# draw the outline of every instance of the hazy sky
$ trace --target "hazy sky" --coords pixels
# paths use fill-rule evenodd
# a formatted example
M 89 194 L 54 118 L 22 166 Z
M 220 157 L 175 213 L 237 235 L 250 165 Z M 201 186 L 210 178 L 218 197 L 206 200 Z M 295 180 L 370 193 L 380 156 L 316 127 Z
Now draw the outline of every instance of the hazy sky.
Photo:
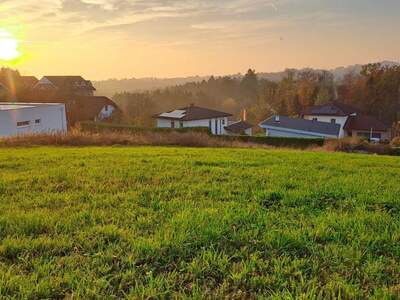
M 278 71 L 288 67 L 309 67 L 328 68 L 344 65 L 383 60 L 400 60 L 400 0 L 0 0 L 0 28 L 11 32 L 18 38 L 23 56 L 14 66 L 23 71 L 38 76 L 46 74 L 81 74 L 90 79 L 155 76 L 162 77 L 215 74 L 229 74 L 243 72 L 250 67 L 260 71 Z

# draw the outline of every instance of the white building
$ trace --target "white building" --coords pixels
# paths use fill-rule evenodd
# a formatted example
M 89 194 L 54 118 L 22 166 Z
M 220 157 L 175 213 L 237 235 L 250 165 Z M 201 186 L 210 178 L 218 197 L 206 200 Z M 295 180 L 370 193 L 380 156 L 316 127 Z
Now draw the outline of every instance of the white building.
M 202 127 L 209 128 L 212 134 L 217 135 L 225 135 L 225 128 L 228 124 L 228 118 L 232 114 L 227 113 L 191 105 L 191 106 L 163 113 L 154 117 L 157 119 L 157 128 L 169 128 L 174 129 L 185 128 Z
M 0 136 L 10 136 L 34 133 L 46 133 L 67 132 L 67 125 L 65 105 L 56 103 L 10 103 L 4 102 L 0 104 Z
M 312 120 L 308 120 L 299 118 L 291 118 L 284 116 L 273 116 L 268 119 L 262 122 L 259 126 L 266 130 L 266 136 L 275 137 L 298 138 L 338 138 L 340 130 L 340 124 L 334 124 Z
M 308 108 L 301 116 L 306 120 L 308 120 L 326 123 L 336 124 L 340 125 L 339 139 L 349 136 L 357 136 L 370 139 L 385 140 L 390 140 L 391 136 L 391 131 L 390 127 L 374 117 L 365 115 L 355 108 L 345 104 L 337 102 L 333 102 L 327 104 L 315 106 Z

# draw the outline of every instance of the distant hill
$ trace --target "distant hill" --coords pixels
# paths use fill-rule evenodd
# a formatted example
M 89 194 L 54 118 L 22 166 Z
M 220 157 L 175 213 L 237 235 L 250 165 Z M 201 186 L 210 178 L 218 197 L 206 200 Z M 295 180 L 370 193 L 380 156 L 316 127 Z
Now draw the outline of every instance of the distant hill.
M 141 78 L 119 79 L 111 79 L 100 81 L 92 81 L 97 90 L 98 95 L 112 96 L 117 93 L 122 92 L 132 92 L 149 91 L 178 85 L 182 85 L 189 82 L 200 82 L 204 80 L 208 80 L 211 76 L 192 76 L 188 77 L 166 78 Z M 358 73 L 361 71 L 363 65 L 358 64 L 345 67 L 339 67 L 328 71 L 332 73 L 337 81 L 343 79 L 344 75 L 351 72 Z M 281 72 L 262 72 L 258 73 L 259 78 L 267 79 L 273 81 L 279 81 L 286 75 L 286 70 Z M 320 69 L 304 68 L 306 69 L 293 69 L 293 71 L 298 72 L 306 70 L 311 70 L 317 72 L 325 71 Z M 383 61 L 382 64 L 390 66 L 396 65 L 400 65 L 398 62 L 387 61 Z M 233 75 L 227 75 L 229 76 L 239 78 L 243 75 L 240 74 Z

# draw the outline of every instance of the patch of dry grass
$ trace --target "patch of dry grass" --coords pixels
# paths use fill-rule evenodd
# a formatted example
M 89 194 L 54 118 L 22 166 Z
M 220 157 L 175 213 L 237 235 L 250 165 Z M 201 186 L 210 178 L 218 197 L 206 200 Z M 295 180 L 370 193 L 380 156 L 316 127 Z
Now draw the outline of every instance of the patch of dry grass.
M 93 133 L 76 130 L 72 130 L 67 134 L 33 134 L 10 137 L 0 138 L 0 147 L 18 147 L 41 146 L 111 146 L 115 145 L 134 146 L 174 146 L 197 147 L 223 147 L 246 148 L 264 148 L 268 146 L 251 143 L 247 143 L 233 140 L 228 140 L 211 136 L 205 133 L 197 132 L 160 132 L 141 132 L 135 133 L 111 132 Z

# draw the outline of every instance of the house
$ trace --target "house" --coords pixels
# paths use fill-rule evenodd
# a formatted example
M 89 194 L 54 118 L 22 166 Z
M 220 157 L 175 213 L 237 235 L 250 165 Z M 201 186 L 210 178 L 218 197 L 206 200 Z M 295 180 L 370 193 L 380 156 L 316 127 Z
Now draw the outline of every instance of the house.
M 119 110 L 117 105 L 112 100 L 107 97 L 101 96 L 90 96 L 68 95 L 61 94 L 56 90 L 48 91 L 38 90 L 32 90 L 23 94 L 23 99 L 27 99 L 32 102 L 43 103 L 61 103 L 65 104 L 68 123 L 69 126 L 73 126 L 82 121 L 103 121 L 113 116 Z
M 231 123 L 227 126 L 225 126 L 225 133 L 228 135 L 245 135 L 252 136 L 252 131 L 253 125 L 245 121 L 240 121 Z
M 328 123 L 339 124 L 340 128 L 339 138 L 350 136 L 356 136 L 365 137 L 371 139 L 386 140 L 390 140 L 391 136 L 391 126 L 386 125 L 381 121 L 371 116 L 368 116 L 364 114 L 357 109 L 345 104 L 337 102 L 333 102 L 324 105 L 320 105 L 307 108 L 302 114 L 302 117 L 307 120 L 311 120 Z
M 204 127 L 209 128 L 213 135 L 225 135 L 225 128 L 228 124 L 228 117 L 232 116 L 231 114 L 227 113 L 200 107 L 194 105 L 190 105 L 190 106 L 159 114 L 153 117 L 157 119 L 157 128 L 183 128 Z
M 33 133 L 46 133 L 67 132 L 67 127 L 66 112 L 64 104 L 56 103 L 26 103 L 0 102 L 0 136 L 10 136 Z
M 68 95 L 89 96 L 93 96 L 95 89 L 90 80 L 86 80 L 80 76 L 43 76 L 33 87 L 34 90 L 45 91 L 52 91 L 56 90 L 59 94 Z
M 284 116 L 280 116 L 276 115 L 262 122 L 259 126 L 266 130 L 266 136 L 277 137 L 311 138 L 338 138 L 340 131 L 341 127 L 339 124 L 335 124 L 326 122 L 322 122 L 314 120 L 310 120 L 298 118 L 291 118 Z
M 21 76 L 20 78 L 20 82 L 24 89 L 30 89 L 34 87 L 39 81 L 35 76 Z

